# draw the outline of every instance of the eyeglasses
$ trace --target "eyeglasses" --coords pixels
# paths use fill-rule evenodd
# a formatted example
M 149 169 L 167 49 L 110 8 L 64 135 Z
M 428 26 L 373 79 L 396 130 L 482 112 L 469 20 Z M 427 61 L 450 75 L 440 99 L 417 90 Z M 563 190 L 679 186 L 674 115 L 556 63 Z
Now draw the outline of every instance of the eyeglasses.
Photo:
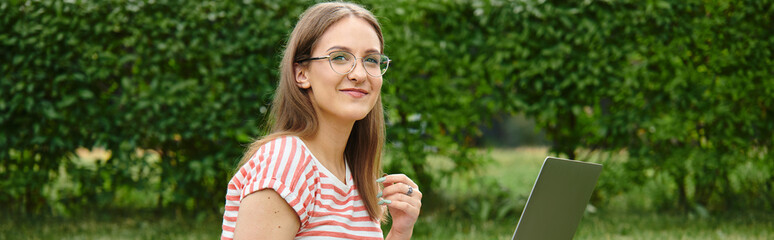
M 344 51 L 335 51 L 325 56 L 315 57 L 297 61 L 296 63 L 301 63 L 301 62 L 325 59 L 329 60 L 330 67 L 337 73 L 344 75 L 351 73 L 355 69 L 357 59 L 352 53 Z M 360 58 L 367 73 L 374 77 L 381 77 L 387 70 L 391 61 L 386 55 L 375 53 L 374 54 L 370 54 L 362 58 Z

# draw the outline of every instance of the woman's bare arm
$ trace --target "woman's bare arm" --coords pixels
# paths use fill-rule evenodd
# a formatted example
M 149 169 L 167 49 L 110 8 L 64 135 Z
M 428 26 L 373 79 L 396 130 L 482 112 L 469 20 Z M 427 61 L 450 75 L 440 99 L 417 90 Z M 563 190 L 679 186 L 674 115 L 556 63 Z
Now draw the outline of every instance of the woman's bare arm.
M 300 221 L 298 215 L 278 193 L 271 189 L 265 189 L 253 193 L 247 196 L 241 201 L 238 213 L 234 234 L 235 240 L 254 239 L 293 239 L 298 232 L 300 225 Z

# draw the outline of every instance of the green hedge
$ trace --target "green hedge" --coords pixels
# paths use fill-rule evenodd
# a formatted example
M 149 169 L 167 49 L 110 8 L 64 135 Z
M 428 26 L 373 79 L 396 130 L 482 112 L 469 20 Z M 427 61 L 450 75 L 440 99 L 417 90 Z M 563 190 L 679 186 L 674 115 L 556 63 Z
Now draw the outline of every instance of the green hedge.
M 576 159 L 577 148 L 629 151 L 629 161 L 609 164 L 594 201 L 603 201 L 651 178 L 670 182 L 661 198 L 666 203 L 676 199 L 678 208 L 693 205 L 719 209 L 774 205 L 774 166 L 772 162 L 774 74 L 772 60 L 774 7 L 771 1 L 582 1 L 436 1 L 363 1 L 382 21 L 386 40 L 386 54 L 394 59 L 383 88 L 388 124 L 388 172 L 403 171 L 415 177 L 429 194 L 443 176 L 472 170 L 486 161 L 471 148 L 471 140 L 480 134 L 479 125 L 500 114 L 526 113 L 545 129 L 555 151 Z M 136 202 L 161 208 L 215 212 L 220 207 L 229 173 L 249 140 L 259 134 L 275 83 L 280 52 L 286 37 L 302 10 L 314 3 L 303 1 L 111 1 L 14 1 L 0 3 L 0 160 L 0 204 L 12 209 L 65 212 L 85 206 L 107 207 Z M 72 153 L 79 147 L 102 147 L 112 151 L 109 160 L 85 163 Z M 427 167 L 427 155 L 450 156 L 453 166 L 439 173 Z
M 63 167 L 77 185 L 59 194 L 57 201 L 66 201 L 66 206 L 92 205 L 109 206 L 118 192 L 138 188 L 153 189 L 161 194 L 157 197 L 158 206 L 215 209 L 224 202 L 221 196 L 229 174 L 249 138 L 259 135 L 259 121 L 269 102 L 282 45 L 302 7 L 285 8 L 297 3 L 286 1 L 282 7 L 271 1 L 252 3 L 180 1 L 86 1 L 74 3 L 44 1 L 15 4 L 2 3 L 2 10 L 2 90 L 2 156 L 3 162 L 0 201 L 7 206 L 27 204 L 31 210 L 43 206 L 40 201 L 45 186 L 56 177 Z M 98 146 L 112 150 L 112 159 L 97 163 L 96 170 L 84 171 L 71 160 L 73 151 L 80 146 Z M 136 154 L 137 148 L 154 150 L 161 158 L 155 162 Z
M 524 113 L 534 118 L 553 142 L 552 150 L 572 158 L 586 159 L 576 154 L 579 148 L 607 151 L 627 150 L 629 158 L 624 162 L 609 162 L 593 201 L 599 204 L 636 186 L 655 181 L 663 185 L 651 196 L 660 208 L 694 208 L 718 211 L 756 206 L 771 210 L 774 203 L 774 164 L 773 158 L 774 122 L 772 114 L 774 103 L 774 6 L 771 1 L 578 1 L 574 2 L 550 1 L 438 1 L 415 3 L 407 1 L 385 8 L 377 8 L 377 15 L 387 16 L 385 35 L 389 44 L 401 50 L 394 53 L 398 70 L 390 72 L 395 83 L 387 86 L 388 103 L 393 107 L 391 116 L 410 116 L 421 112 L 423 118 L 414 125 L 427 127 L 428 138 L 397 131 L 394 139 L 434 143 L 447 136 L 464 145 L 466 137 L 476 133 L 475 124 L 489 119 L 494 112 Z M 455 159 L 458 166 L 467 167 L 464 157 Z M 425 163 L 406 155 L 414 162 Z

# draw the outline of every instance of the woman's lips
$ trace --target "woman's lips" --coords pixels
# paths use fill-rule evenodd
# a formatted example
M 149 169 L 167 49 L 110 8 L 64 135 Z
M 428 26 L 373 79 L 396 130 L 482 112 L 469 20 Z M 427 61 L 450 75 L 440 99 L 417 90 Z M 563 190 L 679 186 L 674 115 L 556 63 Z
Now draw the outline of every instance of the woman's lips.
M 358 98 L 364 97 L 364 96 L 368 94 L 369 93 L 365 90 L 356 88 L 347 88 L 349 89 L 344 89 L 338 90 L 344 93 L 348 94 L 353 97 Z

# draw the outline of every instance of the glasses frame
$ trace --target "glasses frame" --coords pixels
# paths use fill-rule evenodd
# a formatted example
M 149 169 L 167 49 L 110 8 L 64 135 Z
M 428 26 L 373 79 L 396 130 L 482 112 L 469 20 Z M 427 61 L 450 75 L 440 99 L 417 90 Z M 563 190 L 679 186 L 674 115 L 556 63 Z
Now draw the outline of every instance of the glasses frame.
M 358 59 L 361 63 L 364 68 L 365 72 L 369 75 L 373 77 L 380 77 L 384 75 L 389 67 L 391 60 L 386 55 L 379 53 L 374 53 L 366 55 L 367 56 L 378 55 L 383 58 L 379 59 L 386 59 L 386 67 L 381 71 L 380 75 L 375 75 L 369 72 L 365 66 L 364 60 L 366 57 L 357 58 L 354 54 L 347 51 L 333 51 L 327 55 L 323 56 L 307 58 L 302 60 L 296 61 L 296 63 L 301 63 L 307 61 L 312 61 L 317 60 L 328 59 L 329 65 L 333 71 L 337 73 L 342 75 L 346 75 L 352 72 L 356 67 Z M 349 70 L 345 73 L 340 73 L 334 68 L 332 60 L 330 56 L 336 53 L 344 53 L 348 54 L 354 58 L 355 60 Z

